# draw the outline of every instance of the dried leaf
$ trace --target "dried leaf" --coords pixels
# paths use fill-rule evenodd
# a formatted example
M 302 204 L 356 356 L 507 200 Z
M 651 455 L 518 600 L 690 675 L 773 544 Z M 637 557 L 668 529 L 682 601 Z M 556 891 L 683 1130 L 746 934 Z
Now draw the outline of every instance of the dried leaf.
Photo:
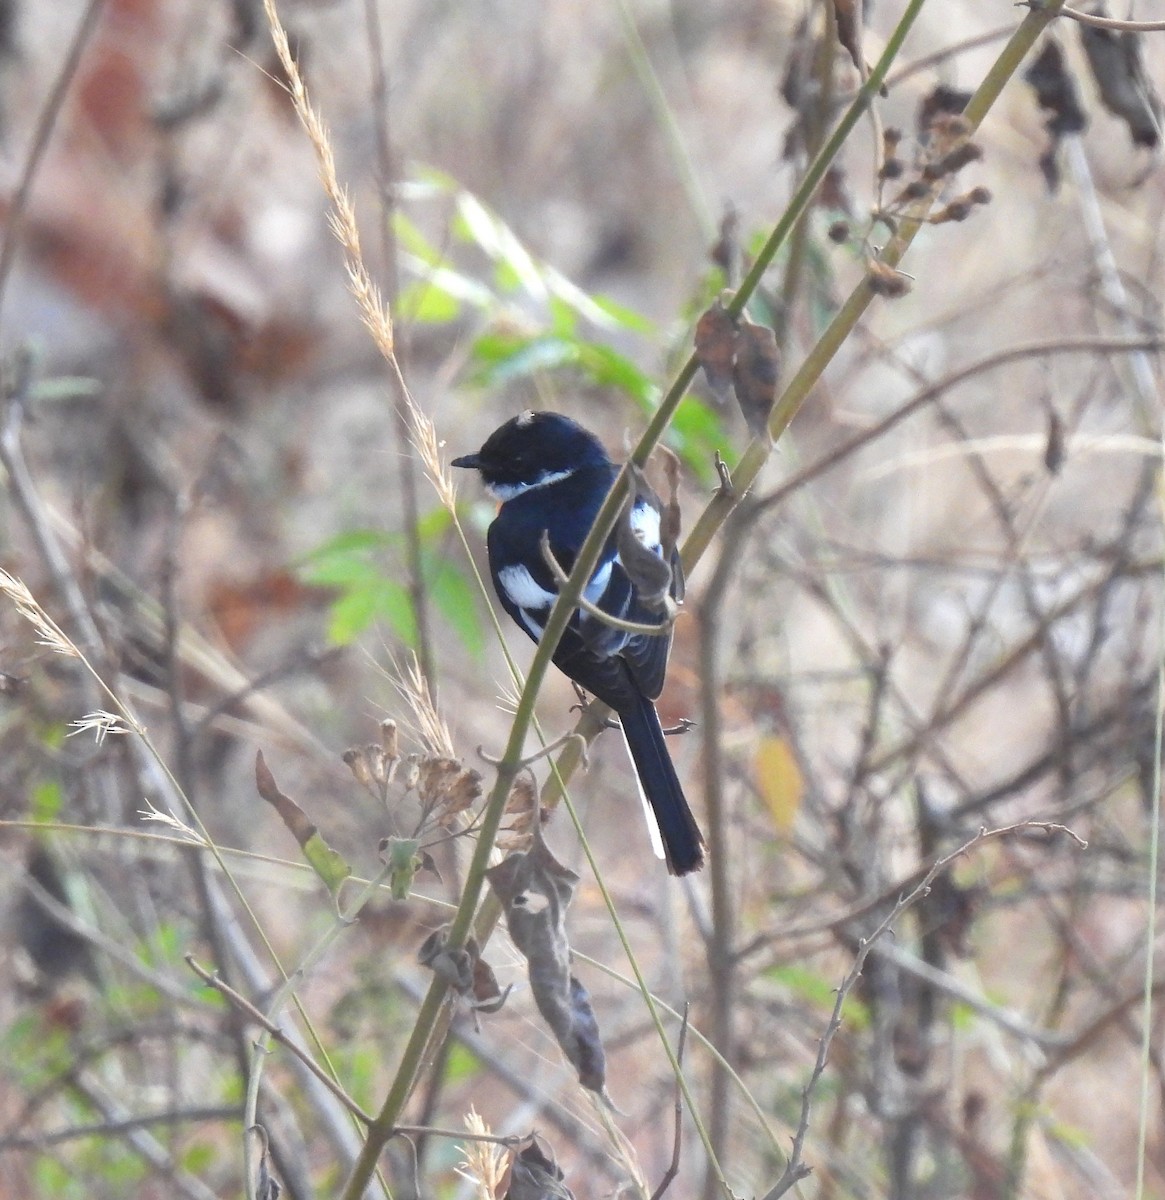
M 417 959 L 420 964 L 429 968 L 455 991 L 462 995 L 468 994 L 473 984 L 474 962 L 467 948 L 453 949 L 448 946 L 448 926 L 442 926 L 432 932 L 417 951 Z
M 665 614 L 669 613 L 673 576 L 671 565 L 653 546 L 646 545 L 637 534 L 632 522 L 633 509 L 640 504 L 646 504 L 660 511 L 660 502 L 640 469 L 632 462 L 627 468 L 630 493 L 616 528 L 616 542 L 621 563 L 637 592 L 639 599 L 651 609 Z
M 261 797 L 275 809 L 288 829 L 296 839 L 306 860 L 333 896 L 351 873 L 349 866 L 340 854 L 329 846 L 298 804 L 279 789 L 261 751 L 256 756 L 256 786 Z
M 861 46 L 862 17 L 860 0 L 834 0 L 834 8 L 839 43 L 847 50 L 856 69 L 862 74 L 865 69 Z
M 709 387 L 716 398 L 721 401 L 726 401 L 730 393 L 737 345 L 737 332 L 736 325 L 718 299 L 697 321 L 694 338 L 696 356 L 704 371 Z
M 1024 80 L 1034 89 L 1038 106 L 1051 114 L 1045 126 L 1057 138 L 1065 134 L 1084 131 L 1088 119 L 1080 103 L 1075 83 L 1068 69 L 1059 43 L 1053 39 L 1047 39 L 1039 55 L 1024 72 Z
M 1058 412 L 1053 409 L 1048 412 L 1047 438 L 1044 453 L 1044 464 L 1048 472 L 1053 475 L 1057 475 L 1062 468 L 1066 455 L 1065 438 L 1063 422 Z
M 256 1189 L 256 1200 L 278 1200 L 282 1190 L 281 1186 L 271 1171 L 268 1141 L 266 1131 L 262 1129 L 262 1136 L 263 1146 L 257 1172 Z
M 512 990 L 512 984 L 503 991 L 500 987 L 496 975 L 491 965 L 479 955 L 473 962 L 472 990 L 475 1010 L 486 1014 L 495 1013 L 501 1009 Z
M 1083 24 L 1080 28 L 1083 47 L 1105 108 L 1125 122 L 1134 144 L 1151 148 L 1157 145 L 1160 137 L 1161 103 L 1145 71 L 1142 59 L 1140 35 L 1132 31 L 1119 31 Z M 1099 15 L 1103 13 L 1103 8 L 1096 10 Z
M 514 853 L 487 872 L 487 880 L 503 906 L 507 927 L 515 946 L 527 959 L 530 987 L 537 1007 L 569 1061 L 575 1066 L 582 1086 L 605 1095 L 605 1055 L 589 995 L 583 985 L 570 973 L 571 955 L 565 927 L 566 913 L 580 877 L 559 863 L 539 839 L 529 853 Z
M 873 293 L 891 299 L 899 298 L 909 293 L 912 287 L 908 277 L 887 264 L 875 260 L 868 264 L 867 283 Z
M 926 137 L 939 125 L 943 123 L 942 118 L 961 114 L 970 100 L 972 93 L 955 89 L 943 84 L 939 84 L 921 100 L 916 117 L 916 127 L 920 137 Z
M 656 446 L 655 454 L 662 464 L 662 468 L 667 487 L 667 498 L 661 500 L 660 542 L 662 556 L 670 562 L 679 541 L 682 524 L 678 495 L 680 479 L 680 461 L 677 455 L 666 446 Z M 682 599 L 683 590 L 681 585 L 674 593 L 677 599 Z
M 573 1200 L 573 1194 L 564 1182 L 564 1175 L 554 1159 L 540 1150 L 539 1143 L 535 1140 L 515 1156 L 511 1168 L 509 1189 L 506 1194 L 506 1200 Z
M 727 286 L 734 287 L 739 274 L 741 259 L 741 249 L 739 241 L 739 216 L 734 206 L 728 202 L 720 223 L 717 240 L 710 249 L 710 259 L 721 268 Z
M 418 761 L 418 777 L 416 785 L 418 796 L 424 805 L 430 806 L 445 796 L 452 781 L 462 770 L 460 762 L 449 757 L 425 757 Z
M 441 826 L 448 826 L 453 823 L 458 815 L 472 806 L 482 795 L 482 775 L 472 768 L 462 768 L 448 784 L 442 803 L 438 819 Z
M 1054 193 L 1058 189 L 1060 178 L 1058 159 L 1059 144 L 1063 136 L 1083 131 L 1087 123 L 1087 117 L 1079 101 L 1077 90 L 1058 42 L 1049 38 L 1038 56 L 1024 73 L 1024 79 L 1035 91 L 1038 106 L 1051 114 L 1045 124 L 1050 142 L 1038 161 L 1049 191 Z
M 737 353 L 733 373 L 733 384 L 737 401 L 750 431 L 756 437 L 765 436 L 776 395 L 776 389 L 780 366 L 780 358 L 774 330 L 742 320 L 738 332 Z
M 804 781 L 797 759 L 787 741 L 778 735 L 768 735 L 761 738 L 756 753 L 754 763 L 758 788 L 778 832 L 784 835 L 791 833 L 804 795 Z
M 844 168 L 833 164 L 828 168 L 817 194 L 816 203 L 822 207 L 841 211 L 848 215 L 852 215 L 852 207 L 848 193 Z

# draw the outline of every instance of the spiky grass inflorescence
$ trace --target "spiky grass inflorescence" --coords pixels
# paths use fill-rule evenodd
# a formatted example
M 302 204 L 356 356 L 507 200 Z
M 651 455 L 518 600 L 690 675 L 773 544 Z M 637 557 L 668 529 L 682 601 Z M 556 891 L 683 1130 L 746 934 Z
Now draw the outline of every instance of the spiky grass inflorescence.
M 48 615 L 23 582 L 6 571 L 0 570 L 0 592 L 12 600 L 19 613 L 36 630 L 38 643 L 59 654 L 71 657 L 82 657 L 77 647 Z
M 319 177 L 332 206 L 329 221 L 330 229 L 344 250 L 349 289 L 358 303 L 363 322 L 390 368 L 405 400 L 411 424 L 410 436 L 442 504 L 451 513 L 455 508 L 456 494 L 452 479 L 440 456 L 440 443 L 432 421 L 417 404 L 403 377 L 395 352 L 395 338 L 391 312 L 365 265 L 354 206 L 346 189 L 339 181 L 329 135 L 321 118 L 312 105 L 273 0 L 264 0 L 264 7 L 278 58 L 287 78 L 288 93 L 316 153 Z
M 496 1143 L 469 1139 L 462 1147 L 466 1159 L 460 1164 L 458 1173 L 475 1184 L 478 1200 L 498 1200 L 502 1193 L 509 1153 Z M 490 1129 L 472 1106 L 464 1119 L 468 1131 L 475 1139 L 490 1135 Z

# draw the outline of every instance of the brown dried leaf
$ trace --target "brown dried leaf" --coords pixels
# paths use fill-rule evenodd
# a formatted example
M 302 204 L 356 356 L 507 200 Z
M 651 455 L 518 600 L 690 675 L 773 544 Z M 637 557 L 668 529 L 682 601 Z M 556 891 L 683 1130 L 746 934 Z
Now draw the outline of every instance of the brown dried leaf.
M 861 45 L 862 17 L 860 0 L 834 0 L 834 4 L 838 41 L 848 52 L 855 67 L 861 74 L 865 69 Z
M 573 1200 L 573 1194 L 564 1182 L 565 1175 L 552 1157 L 542 1152 L 536 1139 L 516 1155 L 511 1166 L 510 1183 L 505 1200 Z
M 956 89 L 940 83 L 928 93 L 920 103 L 916 118 L 916 127 L 920 137 L 928 135 L 943 124 L 943 118 L 961 114 L 970 100 L 973 93 Z
M 448 926 L 442 926 L 432 932 L 417 951 L 417 959 L 420 964 L 429 968 L 456 992 L 463 995 L 468 994 L 473 986 L 474 976 L 474 960 L 468 948 L 453 949 L 448 946 Z
M 496 1013 L 502 1008 L 512 989 L 512 984 L 503 991 L 500 987 L 495 972 L 488 962 L 479 955 L 473 960 L 472 985 L 472 992 L 474 1000 L 474 1009 L 487 1014 Z
M 305 859 L 333 896 L 352 872 L 343 857 L 326 843 L 317 829 L 297 803 L 279 789 L 261 751 L 256 755 L 256 785 L 261 798 L 274 807 L 285 825 L 299 844 Z
M 872 261 L 868 266 L 867 281 L 872 293 L 891 299 L 899 298 L 907 294 L 911 288 L 910 280 L 900 272 L 886 264 L 879 261 Z
M 447 826 L 456 816 L 472 806 L 482 795 L 482 775 L 472 768 L 462 768 L 448 784 L 441 807 L 440 822 Z
M 724 402 L 729 396 L 737 347 L 737 332 L 735 323 L 718 300 L 700 316 L 695 329 L 694 341 L 697 358 L 704 371 L 709 386 L 714 396 Z
M 773 329 L 742 321 L 738 333 L 737 356 L 733 371 L 733 385 L 738 404 L 752 435 L 759 437 L 767 432 L 768 421 L 776 398 L 776 389 L 780 366 L 780 357 Z
M 1160 139 L 1161 103 L 1144 69 L 1141 51 L 1140 35 L 1132 31 L 1119 31 L 1083 24 L 1080 28 L 1083 47 L 1098 87 L 1103 106 L 1126 123 L 1134 145 L 1154 148 Z M 1098 15 L 1103 14 L 1103 8 L 1096 10 Z
M 734 206 L 729 201 L 726 205 L 719 227 L 718 238 L 709 251 L 711 261 L 722 269 L 726 284 L 730 287 L 734 286 L 739 274 L 741 259 L 741 249 L 739 239 L 739 216 Z
M 427 807 L 445 796 L 453 781 L 463 768 L 458 760 L 442 756 L 436 757 L 425 756 L 418 761 L 418 779 L 416 786 L 419 798 Z
M 1062 468 L 1066 455 L 1065 437 L 1063 421 L 1058 412 L 1053 409 L 1048 412 L 1047 437 L 1044 454 L 1044 464 L 1048 472 L 1053 475 L 1057 475 Z
M 1050 113 L 1046 128 L 1057 139 L 1064 134 L 1084 131 L 1087 123 L 1087 117 L 1080 103 L 1075 83 L 1069 71 L 1059 43 L 1053 39 L 1047 39 L 1041 52 L 1024 72 L 1024 80 L 1034 89 L 1038 106 Z
M 317 827 L 312 823 L 298 804 L 280 790 L 269 767 L 266 763 L 262 751 L 257 751 L 255 768 L 256 784 L 259 795 L 276 810 L 285 825 L 302 848 L 306 847 L 311 838 L 318 833 Z
M 823 179 L 815 201 L 819 206 L 840 211 L 852 216 L 852 207 L 848 193 L 844 168 L 833 164 L 828 169 Z
M 661 507 L 660 540 L 662 555 L 666 560 L 670 561 L 679 541 L 682 526 L 681 513 L 678 497 L 680 478 L 680 461 L 677 455 L 666 446 L 656 446 L 655 454 L 662 466 L 662 470 L 667 487 L 667 499 L 661 498 Z M 682 598 L 682 592 L 676 597 Z
M 487 872 L 487 880 L 503 906 L 507 927 L 515 946 L 527 959 L 530 987 L 537 1007 L 569 1061 L 575 1066 L 581 1085 L 604 1095 L 605 1086 L 605 1055 L 589 995 L 583 985 L 570 973 L 571 955 L 565 927 L 566 913 L 580 877 L 559 863 L 539 839 L 529 853 L 514 853 Z

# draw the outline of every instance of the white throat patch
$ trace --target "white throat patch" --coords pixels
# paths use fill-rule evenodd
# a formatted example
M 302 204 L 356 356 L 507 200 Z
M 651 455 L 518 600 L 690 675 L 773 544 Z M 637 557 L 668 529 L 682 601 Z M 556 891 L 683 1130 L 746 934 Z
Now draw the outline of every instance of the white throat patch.
M 526 492 L 551 485 L 569 477 L 574 473 L 573 469 L 567 469 L 562 471 L 545 473 L 533 482 L 496 484 L 485 483 L 486 490 L 496 499 L 502 502 L 510 500 Z

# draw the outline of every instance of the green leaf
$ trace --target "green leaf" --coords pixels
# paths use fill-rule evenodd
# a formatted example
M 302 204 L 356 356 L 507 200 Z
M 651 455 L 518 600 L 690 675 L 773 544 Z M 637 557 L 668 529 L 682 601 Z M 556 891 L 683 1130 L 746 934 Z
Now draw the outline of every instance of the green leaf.
M 383 531 L 369 530 L 351 530 L 336 536 L 303 557 L 298 563 L 298 574 L 309 585 L 324 587 L 346 587 L 367 582 L 379 574 L 374 564 L 374 554 L 391 544 L 392 537 Z
M 668 441 L 691 471 L 707 486 L 716 483 L 714 456 L 718 449 L 724 459 L 731 467 L 736 461 L 730 436 L 720 416 L 711 406 L 692 394 L 688 394 L 678 408 L 668 434 Z
M 474 1078 L 481 1072 L 481 1062 L 472 1052 L 459 1043 L 454 1043 L 447 1057 L 445 1072 L 445 1080 L 451 1084 Z
M 637 366 L 633 361 L 606 345 L 595 342 L 583 342 L 578 344 L 578 363 L 597 385 L 617 389 L 642 405 L 654 405 L 658 396 L 658 388 L 654 380 Z
M 567 339 L 548 336 L 530 339 L 497 365 L 493 374 L 495 382 L 499 383 L 577 364 L 580 358 L 579 345 Z
M 430 267 L 437 267 L 441 265 L 445 256 L 442 252 L 432 245 L 414 222 L 399 209 L 395 209 L 393 216 L 393 231 L 399 245 Z
M 479 615 L 475 588 L 461 570 L 447 560 L 440 560 L 429 580 L 432 598 L 437 608 L 454 629 L 468 652 L 478 660 L 484 654 L 486 642 Z
M 591 295 L 590 301 L 620 327 L 634 332 L 650 335 L 657 333 L 657 326 L 653 321 L 632 309 L 621 304 L 608 297 L 601 295 Z
M 830 1007 L 834 1001 L 834 982 L 819 974 L 797 964 L 786 964 L 773 967 L 764 972 L 766 978 L 783 985 L 798 997 L 820 1007 Z
M 329 642 L 335 645 L 348 645 L 374 622 L 377 614 L 378 595 L 375 585 L 347 591 L 331 607 L 327 637 Z
M 452 525 L 452 516 L 444 506 L 439 506 L 417 519 L 417 531 L 422 543 L 430 543 L 444 536 Z
M 188 1173 L 200 1177 L 210 1170 L 217 1160 L 219 1155 L 219 1149 L 206 1142 L 200 1142 L 194 1143 L 185 1149 L 181 1156 L 181 1164 Z
M 41 780 L 32 786 L 30 798 L 30 818 L 37 823 L 51 823 L 57 820 L 62 810 L 64 799 L 63 788 L 58 780 Z
M 577 332 L 577 311 L 559 296 L 553 295 L 550 298 L 550 310 L 552 326 L 552 332 L 559 337 L 574 337 Z
M 403 320 L 420 324 L 445 324 L 455 320 L 461 315 L 461 302 L 429 277 L 411 282 L 402 288 L 397 300 L 397 307 Z
M 373 588 L 375 599 L 374 614 L 386 620 L 398 638 L 412 649 L 416 647 L 418 635 L 416 620 L 411 596 L 407 588 L 391 580 L 381 578 Z
M 406 900 L 410 894 L 413 881 L 422 861 L 419 852 L 419 842 L 415 839 L 407 839 L 389 837 L 381 854 L 390 870 L 390 891 L 396 900 Z
M 307 861 L 334 897 L 344 882 L 352 873 L 343 857 L 326 843 L 317 830 L 303 843 L 302 852 Z

